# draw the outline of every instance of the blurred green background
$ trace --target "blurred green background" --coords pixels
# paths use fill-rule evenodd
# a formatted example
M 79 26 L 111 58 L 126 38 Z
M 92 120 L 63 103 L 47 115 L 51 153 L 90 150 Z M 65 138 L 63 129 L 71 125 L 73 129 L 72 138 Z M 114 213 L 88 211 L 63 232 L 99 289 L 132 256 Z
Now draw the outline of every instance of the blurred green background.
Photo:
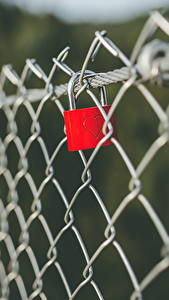
M 52 65 L 52 59 L 66 46 L 70 46 L 71 50 L 67 60 L 68 65 L 77 72 L 81 68 L 83 61 L 96 30 L 106 29 L 109 37 L 129 56 L 146 19 L 144 16 L 127 22 L 115 24 L 67 24 L 51 15 L 32 15 L 15 7 L 0 4 L 0 65 L 11 63 L 20 75 L 26 58 L 35 58 L 48 75 Z M 116 238 L 122 246 L 140 282 L 159 260 L 162 242 L 146 212 L 139 202 L 136 200 L 128 206 L 115 225 L 116 231 Z M 133 87 L 127 93 L 116 111 L 117 124 L 119 140 L 135 167 L 158 135 L 159 120 L 140 93 Z M 129 174 L 122 160 L 114 147 L 106 147 L 101 149 L 91 168 L 93 176 L 92 183 L 98 191 L 111 215 L 128 193 Z M 93 265 L 94 277 L 106 300 L 128 300 L 132 292 L 132 286 L 124 266 L 116 250 L 111 245 L 106 248 Z M 142 185 L 142 192 L 149 200 L 167 229 L 169 225 L 169 168 L 168 145 L 159 151 L 159 152 L 141 177 Z M 75 219 L 75 223 L 84 240 L 90 256 L 95 252 L 100 243 L 104 241 L 104 232 L 106 224 L 103 214 L 90 191 L 86 188 L 79 196 L 73 208 Z M 62 266 L 72 290 L 83 280 L 82 273 L 85 266 L 85 262 L 77 241 L 72 231 L 68 230 L 58 244 L 58 260 Z M 68 153 L 65 145 L 53 164 L 56 178 L 60 182 L 69 202 L 76 190 L 81 184 L 81 177 L 83 166 L 77 153 Z M 55 104 L 49 100 L 45 105 L 40 116 L 41 132 L 50 156 L 63 136 L 63 121 Z M 54 237 L 64 225 L 65 208 L 61 199 L 53 184 L 49 181 L 41 196 L 42 212 L 51 228 Z M 30 228 L 30 241 L 41 269 L 47 259 L 46 254 L 49 246 L 39 221 L 34 221 Z M 62 282 L 56 270 L 52 265 L 44 275 L 44 290 L 48 300 L 66 300 L 67 298 Z M 45 162 L 38 144 L 35 140 L 28 154 L 29 171 L 38 187 L 45 178 Z M 169 271 L 165 270 L 143 293 L 145 300 L 169 299 L 169 287 L 168 283 Z M 122 66 L 121 62 L 114 58 L 104 48 L 98 55 L 94 63 L 89 66 L 91 70 L 105 72 Z M 21 107 L 18 111 L 16 117 L 18 128 L 18 133 L 24 145 L 30 135 L 31 120 L 25 108 Z M 23 178 L 18 185 L 19 204 L 23 210 L 26 219 L 29 215 L 32 202 L 32 195 L 26 182 Z M 35 279 L 29 260 L 24 252 L 19 256 L 20 269 L 29 295 L 31 291 L 31 286 Z M 7 149 L 8 167 L 14 177 L 18 170 L 19 157 L 15 146 L 12 142 Z M 14 244 L 17 248 L 19 241 L 20 229 L 14 212 L 8 216 L 9 226 L 9 232 L 12 236 Z M 147 84 L 148 87 L 156 97 L 163 108 L 168 106 L 168 89 Z M 80 292 L 75 299 L 80 300 L 88 299 L 93 300 L 98 299 L 89 283 Z M 7 133 L 6 129 L 7 121 L 4 111 L 0 111 L 0 135 L 4 139 Z M 0 195 L 7 206 L 8 190 L 4 178 L 0 176 Z M 120 83 L 107 88 L 108 100 L 110 104 L 120 87 Z M 10 260 L 4 242 L 1 242 L 1 256 L 6 268 Z M 9 300 L 20 299 L 15 282 L 10 284 L 11 292 Z M 54 79 L 57 84 L 66 82 L 68 78 L 61 71 Z M 42 83 L 33 76 L 27 87 L 43 87 Z M 158 31 L 154 37 L 161 38 L 168 41 L 168 37 Z M 7 94 L 16 92 L 10 84 L 5 87 Z M 88 150 L 84 153 L 88 159 L 91 154 L 92 150 Z M 62 103 L 67 109 L 67 101 L 66 96 Z M 32 106 L 37 110 L 38 102 Z M 86 101 L 84 96 L 83 105 Z M 37 295 L 36 299 L 40 299 Z

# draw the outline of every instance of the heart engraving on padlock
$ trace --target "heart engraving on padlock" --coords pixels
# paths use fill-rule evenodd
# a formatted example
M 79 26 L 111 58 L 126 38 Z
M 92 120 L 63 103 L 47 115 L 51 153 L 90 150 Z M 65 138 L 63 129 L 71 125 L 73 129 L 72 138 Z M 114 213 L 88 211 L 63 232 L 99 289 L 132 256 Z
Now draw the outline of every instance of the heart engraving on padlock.
M 96 138 L 99 138 L 100 135 L 102 130 L 103 124 L 103 119 L 101 115 L 99 114 L 85 118 L 84 122 L 83 120 L 83 125 L 84 129 L 88 131 L 90 133 Z

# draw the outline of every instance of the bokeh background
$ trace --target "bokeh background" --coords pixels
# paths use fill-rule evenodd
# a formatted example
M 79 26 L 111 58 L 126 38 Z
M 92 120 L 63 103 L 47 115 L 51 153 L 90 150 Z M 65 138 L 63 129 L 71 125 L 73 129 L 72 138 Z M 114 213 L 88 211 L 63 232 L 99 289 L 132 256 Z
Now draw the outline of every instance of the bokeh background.
M 52 59 L 66 46 L 70 46 L 71 50 L 67 60 L 68 65 L 77 71 L 81 68 L 83 61 L 96 30 L 107 30 L 109 38 L 113 40 L 125 54 L 129 57 L 138 36 L 148 15 L 148 10 L 168 5 L 168 1 L 111 1 L 58 1 L 11 1 L 0 1 L 0 67 L 10 62 L 20 75 L 26 58 L 35 58 L 48 75 L 52 65 Z M 123 247 L 140 281 L 160 259 L 160 254 L 162 243 L 143 207 L 135 200 L 125 211 L 116 224 L 117 239 Z M 118 135 L 121 143 L 135 166 L 139 163 L 144 154 L 158 135 L 158 120 L 144 99 L 135 89 L 131 88 L 127 93 L 116 112 Z M 100 151 L 99 155 L 92 165 L 93 183 L 99 192 L 110 214 L 114 212 L 128 191 L 129 175 L 123 163 L 116 150 L 111 147 L 106 147 Z M 94 264 L 94 277 L 100 288 L 106 300 L 120 300 L 129 299 L 132 289 L 128 276 L 122 263 L 114 248 L 110 244 Z M 166 145 L 159 153 L 142 176 L 143 192 L 158 213 L 166 228 L 169 229 L 169 168 L 168 149 Z M 104 239 L 105 221 L 96 202 L 87 188 L 80 196 L 74 208 L 75 221 L 85 241 L 90 257 Z M 58 245 L 58 260 L 62 264 L 64 271 L 73 290 L 82 279 L 82 270 L 86 266 L 78 244 L 71 231 L 68 231 Z M 68 153 L 65 145 L 60 155 L 53 164 L 56 175 L 69 201 L 81 183 L 81 174 L 83 169 L 77 153 Z M 56 108 L 51 102 L 47 102 L 40 116 L 41 134 L 47 146 L 48 152 L 52 154 L 57 144 L 63 136 L 63 123 Z M 41 198 L 43 213 L 50 226 L 54 237 L 64 225 L 63 221 L 65 210 L 61 200 L 53 185 L 49 183 L 42 194 Z M 61 280 L 55 269 L 51 267 L 44 275 L 44 289 L 49 300 L 67 300 Z M 30 229 L 30 239 L 40 267 L 46 262 L 46 254 L 48 245 L 39 222 L 34 222 Z M 165 270 L 144 292 L 144 299 L 150 300 L 169 299 L 169 287 L 168 283 L 169 271 Z M 43 157 L 36 142 L 31 148 L 29 155 L 29 171 L 32 175 L 37 187 L 45 177 L 45 165 Z M 114 58 L 103 49 L 98 55 L 94 63 L 89 66 L 94 71 L 105 72 L 123 66 L 120 60 Z M 16 120 L 18 125 L 20 137 L 24 144 L 30 135 L 31 121 L 26 111 L 22 108 L 18 111 Z M 24 180 L 18 185 L 19 202 L 25 215 L 29 217 L 31 204 L 33 200 L 29 189 Z M 21 266 L 20 270 L 29 293 L 34 279 L 32 270 L 28 258 L 23 254 L 19 259 Z M 17 173 L 19 158 L 15 147 L 12 143 L 7 151 L 8 165 L 13 175 Z M 159 101 L 160 105 L 164 108 L 168 105 L 168 88 L 147 85 Z M 19 244 L 18 240 L 20 233 L 19 225 L 13 213 L 8 219 L 10 225 L 9 230 L 16 248 Z M 98 299 L 88 284 L 77 296 L 77 300 Z M 0 117 L 0 135 L 5 139 L 7 121 L 2 111 Z M 8 192 L 4 179 L 0 178 L 1 189 L 0 194 L 6 206 Z M 120 83 L 108 88 L 108 100 L 111 104 L 114 97 L 119 89 Z M 4 243 L 1 243 L 1 252 L 4 263 L 7 267 L 9 259 Z M 10 300 L 21 299 L 14 283 L 11 287 Z M 42 83 L 33 77 L 28 83 L 28 87 L 41 87 Z M 66 82 L 68 78 L 60 72 L 55 79 L 57 84 Z M 168 41 L 168 37 L 159 31 L 154 37 Z M 9 85 L 6 89 L 7 94 L 15 93 L 14 89 Z M 93 151 L 89 150 L 84 152 L 88 158 Z M 64 104 L 67 109 L 67 101 L 65 97 Z M 35 111 L 39 104 L 34 104 Z

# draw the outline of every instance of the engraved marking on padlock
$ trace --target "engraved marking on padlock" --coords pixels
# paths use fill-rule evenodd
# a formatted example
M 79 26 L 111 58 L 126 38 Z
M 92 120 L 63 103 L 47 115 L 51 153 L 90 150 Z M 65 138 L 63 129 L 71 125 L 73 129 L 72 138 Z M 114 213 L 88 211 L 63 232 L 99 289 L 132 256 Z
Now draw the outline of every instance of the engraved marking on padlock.
M 101 115 L 99 114 L 96 115 L 87 117 L 88 118 L 85 118 L 82 124 L 85 130 L 86 130 L 96 138 L 98 139 L 100 135 L 102 132 L 103 123 L 103 119 Z M 96 125 L 97 123 L 97 127 Z

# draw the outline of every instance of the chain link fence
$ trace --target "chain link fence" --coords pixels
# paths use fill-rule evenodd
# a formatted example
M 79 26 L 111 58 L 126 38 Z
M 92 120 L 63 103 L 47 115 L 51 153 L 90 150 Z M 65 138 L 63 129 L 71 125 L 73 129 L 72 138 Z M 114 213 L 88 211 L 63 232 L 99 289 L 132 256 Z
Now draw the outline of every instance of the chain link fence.
M 118 90 L 115 96 L 109 95 L 113 90 L 107 92 L 111 107 L 103 127 L 104 137 L 94 150 L 68 152 L 67 148 L 63 117 L 64 110 L 68 109 L 67 84 L 54 85 L 53 76 L 60 70 L 71 77 L 75 72 L 64 62 L 70 50 L 66 48 L 54 59 L 50 74 L 46 75 L 34 59 L 27 59 L 22 73 L 19 77 L 11 66 L 7 65 L 2 68 L 0 80 L 1 84 L 0 111 L 1 126 L 0 131 L 0 223 L 1 227 L 0 236 L 1 253 L 0 268 L 1 300 L 14 299 L 40 299 L 44 300 L 49 299 L 159 299 L 159 276 L 165 276 L 169 265 L 168 248 L 169 242 L 167 217 L 167 194 L 159 187 L 160 177 L 167 181 L 168 160 L 167 145 L 169 137 L 168 124 L 169 126 L 167 101 L 164 108 L 151 92 L 151 87 L 156 84 L 156 92 L 168 85 L 168 63 L 169 47 L 166 42 L 154 40 L 147 43 L 147 39 L 160 27 L 165 34 L 169 35 L 169 22 L 158 12 L 153 12 L 144 27 L 136 43 L 130 59 L 106 36 L 106 32 L 97 32 L 85 59 L 75 86 L 77 103 L 85 105 L 86 98 L 99 107 L 98 92 L 101 87 L 110 87 L 117 83 Z M 85 71 L 90 60 L 95 59 L 102 46 L 112 55 L 121 59 L 124 65 L 121 69 L 86 76 Z M 135 129 L 130 124 L 130 119 L 125 123 L 125 110 L 130 110 L 135 116 L 135 124 L 139 121 L 138 127 L 141 131 L 140 139 L 145 136 L 147 143 L 145 148 L 135 144 L 131 133 Z M 113 114 L 117 115 L 118 126 L 118 140 L 111 134 L 112 146 L 101 148 L 104 141 L 110 137 L 110 133 L 106 129 Z M 152 183 L 150 179 L 154 172 L 157 172 L 156 193 L 159 200 L 159 205 L 154 204 L 151 187 Z M 29 82 L 38 78 L 45 87 L 36 89 L 29 88 Z M 163 278 L 161 285 L 165 293 L 163 298 L 167 298 L 167 278 Z M 133 90 L 137 92 L 131 102 Z M 85 95 L 85 100 L 80 100 L 81 94 Z M 147 128 L 145 122 L 150 119 Z M 12 90 L 12 96 L 7 92 Z M 125 146 L 131 145 L 130 149 Z

